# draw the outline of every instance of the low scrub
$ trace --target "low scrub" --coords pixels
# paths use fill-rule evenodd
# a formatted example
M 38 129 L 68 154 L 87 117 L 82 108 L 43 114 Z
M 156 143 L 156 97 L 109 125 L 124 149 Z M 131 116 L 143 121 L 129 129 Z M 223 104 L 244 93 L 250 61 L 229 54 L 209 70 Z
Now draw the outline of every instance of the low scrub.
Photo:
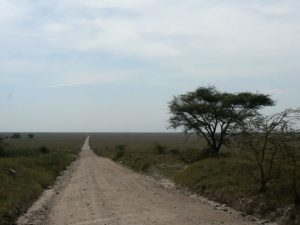
M 201 150 L 194 148 L 189 148 L 187 149 L 183 149 L 183 150 L 179 152 L 179 159 L 187 163 L 192 163 L 200 160 L 207 157 L 209 154 L 209 150 L 206 148 L 202 150 Z
M 124 144 L 117 144 L 115 147 L 115 154 L 113 158 L 113 160 L 117 160 L 124 156 L 125 152 L 127 146 Z
M 166 147 L 156 142 L 154 144 L 155 149 L 156 149 L 158 154 L 165 154 L 167 149 Z

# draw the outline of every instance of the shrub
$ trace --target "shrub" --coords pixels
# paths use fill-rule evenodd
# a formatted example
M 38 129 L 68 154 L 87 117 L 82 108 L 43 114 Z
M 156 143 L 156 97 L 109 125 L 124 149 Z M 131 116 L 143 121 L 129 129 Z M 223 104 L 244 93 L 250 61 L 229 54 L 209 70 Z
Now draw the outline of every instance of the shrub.
M 122 144 L 117 144 L 119 145 L 115 145 L 116 152 L 114 158 L 113 156 L 113 160 L 117 160 L 124 156 L 126 148 L 126 145 Z
M 50 149 L 49 148 L 45 146 L 41 146 L 39 149 L 40 152 L 44 154 L 48 154 L 50 151 Z
M 4 156 L 4 152 L 3 143 L 3 139 L 4 138 L 0 137 L 0 157 Z
M 187 163 L 192 163 L 199 160 L 200 158 L 200 151 L 198 149 L 194 149 L 188 148 L 190 149 L 186 149 L 180 152 L 179 158 L 183 161 Z
M 165 154 L 166 152 L 166 147 L 156 142 L 154 143 L 155 149 L 156 149 L 158 154 Z
M 167 151 L 168 153 L 178 156 L 180 152 L 179 151 L 177 148 L 168 148 Z
M 12 134 L 11 138 L 16 139 L 20 139 L 22 137 L 21 134 L 17 133 L 13 133 L 15 134 Z
M 5 152 L 3 147 L 1 145 L 0 148 L 0 157 L 1 157 L 5 156 Z

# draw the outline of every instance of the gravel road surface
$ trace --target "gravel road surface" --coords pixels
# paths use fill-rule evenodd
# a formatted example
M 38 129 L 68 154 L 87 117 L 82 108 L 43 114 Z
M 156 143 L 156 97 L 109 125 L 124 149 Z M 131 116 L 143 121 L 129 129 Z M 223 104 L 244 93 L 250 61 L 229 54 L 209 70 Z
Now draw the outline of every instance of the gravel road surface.
M 134 172 L 108 159 L 96 156 L 90 148 L 88 136 L 83 146 L 80 157 L 57 181 L 54 187 L 45 191 L 41 197 L 26 214 L 19 218 L 18 225 L 38 224 L 43 225 L 252 225 L 256 224 L 239 215 L 233 215 L 221 210 L 216 209 L 212 206 L 201 201 L 196 198 L 192 198 L 176 191 L 163 187 L 146 176 Z

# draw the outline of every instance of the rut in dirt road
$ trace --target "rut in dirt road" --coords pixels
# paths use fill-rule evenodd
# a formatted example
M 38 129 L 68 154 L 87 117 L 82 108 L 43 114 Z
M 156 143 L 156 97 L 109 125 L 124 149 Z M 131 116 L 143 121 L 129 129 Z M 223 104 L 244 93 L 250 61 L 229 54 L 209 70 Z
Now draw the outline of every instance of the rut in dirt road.
M 253 222 L 246 221 L 242 218 L 237 216 L 233 216 L 225 212 L 215 209 L 211 206 L 197 200 L 168 189 L 162 187 L 145 176 L 134 172 L 115 163 L 108 159 L 96 156 L 90 148 L 89 143 L 89 138 L 87 138 L 82 149 L 81 155 L 76 167 L 71 174 L 66 185 L 59 191 L 53 195 L 53 198 L 47 206 L 42 206 L 50 208 L 45 216 L 45 220 L 41 222 L 33 222 L 30 219 L 26 220 L 31 222 L 27 224 L 56 225 L 157 225 L 222 225 L 253 225 Z

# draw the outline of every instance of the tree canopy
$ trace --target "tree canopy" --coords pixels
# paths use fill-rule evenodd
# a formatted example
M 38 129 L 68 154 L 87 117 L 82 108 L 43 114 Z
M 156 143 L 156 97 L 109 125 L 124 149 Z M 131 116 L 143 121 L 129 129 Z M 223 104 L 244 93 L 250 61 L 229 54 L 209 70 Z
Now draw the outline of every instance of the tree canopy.
M 274 101 L 269 96 L 264 94 L 247 92 L 235 93 L 220 92 L 213 86 L 209 86 L 207 87 L 201 87 L 191 92 L 177 96 L 176 95 L 170 103 L 169 101 L 169 108 L 171 116 L 169 120 L 170 126 L 172 128 L 183 128 L 183 131 L 188 135 L 194 134 L 199 136 L 203 136 L 210 148 L 212 154 L 217 154 L 224 143 L 229 140 L 230 136 L 229 134 L 237 130 L 246 119 L 255 115 L 257 111 L 264 106 L 270 106 L 274 105 Z

